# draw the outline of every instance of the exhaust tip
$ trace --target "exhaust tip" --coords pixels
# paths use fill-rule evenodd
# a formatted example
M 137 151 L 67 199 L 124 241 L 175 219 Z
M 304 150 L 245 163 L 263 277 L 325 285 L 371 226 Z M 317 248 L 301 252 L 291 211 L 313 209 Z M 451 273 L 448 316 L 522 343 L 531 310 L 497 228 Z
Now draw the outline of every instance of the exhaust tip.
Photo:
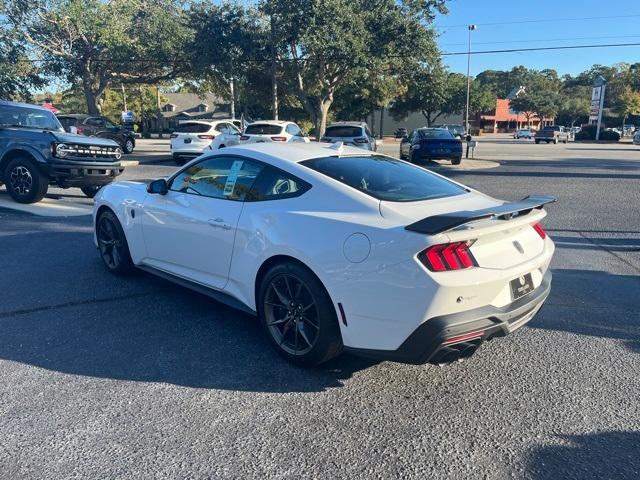
M 478 346 L 472 343 L 464 342 L 453 346 L 459 351 L 460 355 L 460 359 L 466 359 L 470 357 L 474 354 L 478 347 Z
M 434 364 L 442 365 L 455 362 L 459 360 L 460 356 L 460 351 L 454 348 L 447 347 L 445 346 L 438 350 L 432 361 Z

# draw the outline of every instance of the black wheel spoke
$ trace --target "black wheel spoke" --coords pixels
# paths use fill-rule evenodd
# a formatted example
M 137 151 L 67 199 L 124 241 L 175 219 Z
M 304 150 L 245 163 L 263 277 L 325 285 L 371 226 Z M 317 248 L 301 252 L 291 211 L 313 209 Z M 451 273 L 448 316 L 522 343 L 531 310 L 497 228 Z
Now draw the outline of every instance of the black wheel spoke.
M 272 321 L 272 322 L 267 323 L 268 326 L 272 326 L 282 324 L 290 320 L 290 319 L 287 314 L 284 318 Z
M 308 346 L 312 346 L 312 344 L 311 342 L 304 331 L 301 327 L 300 324 L 298 324 L 296 330 L 304 340 L 307 344 Z
M 288 307 L 288 306 L 290 302 L 288 298 L 282 293 L 280 291 L 274 282 L 271 286 L 279 300 L 284 306 Z
M 305 324 L 307 323 L 313 326 L 314 328 L 319 329 L 319 325 L 306 316 L 302 316 L 302 319 Z

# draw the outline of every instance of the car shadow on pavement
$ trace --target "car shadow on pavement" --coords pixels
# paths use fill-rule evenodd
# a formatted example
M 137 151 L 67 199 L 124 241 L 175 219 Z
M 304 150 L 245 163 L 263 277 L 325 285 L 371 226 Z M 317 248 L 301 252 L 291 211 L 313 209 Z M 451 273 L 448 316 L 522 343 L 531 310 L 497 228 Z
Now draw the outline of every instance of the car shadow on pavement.
M 634 352 L 640 353 L 640 278 L 636 275 L 612 275 L 606 272 L 581 270 L 558 269 L 553 271 L 553 280 L 551 293 L 543 308 L 545 315 L 540 315 L 528 325 L 532 328 L 569 332 L 575 334 L 609 338 L 621 340 L 625 346 Z
M 626 431 L 611 431 L 581 435 L 563 435 L 557 437 L 559 445 L 549 445 L 537 447 L 528 455 L 527 464 L 527 477 L 536 480 L 579 479 L 584 480 L 592 479 L 597 480 L 608 479 L 631 480 L 640 478 L 639 462 L 640 454 L 640 432 Z
M 0 313 L 0 358 L 68 374 L 131 381 L 168 383 L 187 387 L 283 393 L 288 392 L 318 392 L 339 386 L 358 371 L 373 366 L 375 362 L 345 355 L 318 367 L 307 369 L 291 365 L 276 353 L 255 317 L 237 311 L 204 296 L 141 272 L 134 277 L 136 294 L 124 295 L 119 292 L 108 298 L 62 303 L 45 307 Z M 94 265 L 95 272 L 103 271 L 102 265 Z

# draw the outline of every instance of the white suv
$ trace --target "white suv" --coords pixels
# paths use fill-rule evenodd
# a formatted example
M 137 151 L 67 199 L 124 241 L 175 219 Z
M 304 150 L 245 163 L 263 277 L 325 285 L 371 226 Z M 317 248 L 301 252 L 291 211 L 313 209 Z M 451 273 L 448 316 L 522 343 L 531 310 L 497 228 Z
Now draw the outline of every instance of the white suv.
M 215 149 L 238 144 L 240 136 L 240 130 L 229 120 L 206 121 L 204 120 L 190 120 L 181 122 L 175 131 L 170 135 L 170 146 L 173 159 L 179 165 L 184 163 L 185 158 L 192 158 L 201 155 L 206 148 L 210 147 Z
M 636 145 L 640 145 L 640 128 L 639 128 L 637 129 L 636 130 L 633 139 L 633 144 Z
M 371 133 L 366 123 L 362 122 L 335 122 L 327 127 L 321 141 L 329 143 L 342 142 L 346 145 L 357 147 L 372 151 L 376 151 L 376 141 L 374 137 Z
M 245 129 L 240 139 L 240 144 L 278 142 L 309 142 L 309 139 L 303 133 L 296 123 L 284 121 L 270 121 L 259 121 L 249 124 Z

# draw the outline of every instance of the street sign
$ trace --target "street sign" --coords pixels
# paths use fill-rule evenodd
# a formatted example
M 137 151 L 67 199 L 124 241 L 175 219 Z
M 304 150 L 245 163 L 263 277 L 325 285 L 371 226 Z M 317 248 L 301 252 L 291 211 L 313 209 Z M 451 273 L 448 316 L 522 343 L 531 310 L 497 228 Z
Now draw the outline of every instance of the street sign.
M 597 124 L 595 140 L 599 140 L 602 118 L 606 85 L 606 81 L 602 76 L 598 76 L 594 81 L 592 92 L 589 116 L 589 124 Z
M 122 123 L 133 123 L 134 121 L 134 113 L 131 111 L 122 111 L 121 114 Z

